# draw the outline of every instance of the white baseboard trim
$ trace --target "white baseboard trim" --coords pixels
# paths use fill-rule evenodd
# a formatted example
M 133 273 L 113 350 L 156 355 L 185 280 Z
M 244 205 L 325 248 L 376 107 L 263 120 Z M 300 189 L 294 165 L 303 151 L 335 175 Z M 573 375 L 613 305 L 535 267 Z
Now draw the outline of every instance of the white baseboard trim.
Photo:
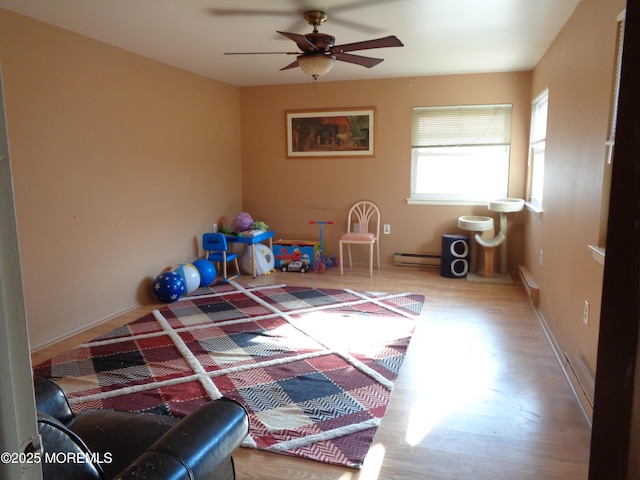
M 567 382 L 571 389 L 582 412 L 590 427 L 592 426 L 592 412 L 590 413 L 582 402 L 583 395 L 577 391 L 572 381 L 566 365 L 565 356 L 554 336 L 546 320 L 543 315 L 535 305 L 531 301 L 531 305 L 541 327 L 548 341 L 564 375 Z
M 89 323 L 48 339 L 44 342 L 34 345 L 30 345 L 30 352 L 33 353 L 56 343 L 67 339 L 79 333 L 81 333 L 100 324 L 113 319 L 121 315 L 129 312 L 143 305 L 141 303 L 137 303 L 121 309 L 106 316 L 97 319 Z

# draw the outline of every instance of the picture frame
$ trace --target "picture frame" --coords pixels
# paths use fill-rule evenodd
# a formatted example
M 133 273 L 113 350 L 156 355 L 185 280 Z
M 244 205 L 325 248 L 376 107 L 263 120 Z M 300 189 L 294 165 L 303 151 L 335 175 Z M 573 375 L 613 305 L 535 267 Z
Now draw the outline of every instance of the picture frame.
M 286 138 L 287 158 L 328 158 L 351 157 L 375 157 L 375 107 L 359 107 L 357 108 L 341 108 L 286 111 Z

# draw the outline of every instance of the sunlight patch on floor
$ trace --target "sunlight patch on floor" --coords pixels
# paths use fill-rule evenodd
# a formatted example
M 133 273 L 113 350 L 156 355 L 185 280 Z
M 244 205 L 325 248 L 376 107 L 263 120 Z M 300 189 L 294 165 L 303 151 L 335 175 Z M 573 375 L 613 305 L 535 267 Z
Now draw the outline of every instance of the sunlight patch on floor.
M 366 457 L 359 475 L 359 480 L 378 480 L 380 472 L 384 459 L 386 451 L 384 445 L 376 442 L 370 449 Z
M 485 348 L 486 343 L 478 339 L 477 332 L 468 328 L 464 330 L 448 331 L 438 336 L 440 343 L 430 342 L 428 349 L 429 353 L 425 357 L 423 380 L 417 388 L 416 397 L 410 412 L 405 439 L 409 445 L 416 446 L 426 437 L 433 428 L 449 414 L 484 396 L 493 384 L 498 372 L 499 365 L 490 352 Z M 481 335 L 487 335 L 488 331 L 483 331 Z
M 353 313 L 353 314 L 318 311 L 304 315 L 293 322 L 295 326 L 319 341 L 324 345 L 335 350 L 356 352 L 373 355 L 380 351 L 381 346 L 394 340 L 410 337 L 416 322 L 412 319 L 399 317 L 372 316 L 362 313 Z
M 359 480 L 379 480 L 379 476 L 386 452 L 384 445 L 377 443 L 370 448 L 362 467 L 357 473 L 345 472 L 336 480 L 352 480 L 356 474 L 358 479 Z

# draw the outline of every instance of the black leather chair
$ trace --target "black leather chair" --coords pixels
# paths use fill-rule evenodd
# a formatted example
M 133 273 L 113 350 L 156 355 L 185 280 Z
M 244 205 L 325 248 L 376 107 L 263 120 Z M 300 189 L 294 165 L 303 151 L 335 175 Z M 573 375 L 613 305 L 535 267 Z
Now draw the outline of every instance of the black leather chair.
M 232 455 L 248 433 L 248 417 L 244 408 L 233 400 L 223 398 L 203 405 L 182 419 L 145 413 L 133 413 L 108 410 L 93 410 L 74 415 L 64 394 L 58 385 L 48 379 L 36 377 L 34 383 L 39 430 L 44 451 L 42 464 L 44 480 L 109 480 L 113 479 L 176 480 L 230 480 L 236 478 Z M 48 457 L 57 461 L 43 461 Z

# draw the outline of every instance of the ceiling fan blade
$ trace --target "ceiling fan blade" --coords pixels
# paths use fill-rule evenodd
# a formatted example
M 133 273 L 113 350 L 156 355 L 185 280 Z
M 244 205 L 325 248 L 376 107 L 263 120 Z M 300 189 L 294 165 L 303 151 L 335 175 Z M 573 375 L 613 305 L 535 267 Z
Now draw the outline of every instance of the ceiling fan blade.
M 279 33 L 294 41 L 303 52 L 316 51 L 319 49 L 312 43 L 303 35 L 301 34 L 285 32 L 281 31 L 276 31 Z
M 294 55 L 298 55 L 301 53 L 299 52 L 225 52 L 224 55 L 258 55 L 279 54 Z
M 384 59 L 368 57 L 363 56 L 359 55 L 355 55 L 346 53 L 338 53 L 334 55 L 337 60 L 347 62 L 370 68 L 382 62 Z
M 351 2 L 347 4 L 338 5 L 334 6 L 330 9 L 332 14 L 347 12 L 353 10 L 365 8 L 370 9 L 378 5 L 383 5 L 401 1 L 403 0 L 357 0 Z
M 387 29 L 375 27 L 364 23 L 353 21 L 348 20 L 331 15 L 331 21 L 330 19 L 332 25 L 339 25 L 350 30 L 356 30 L 364 33 L 370 35 L 379 35 L 384 33 Z
M 398 2 L 404 0 L 356 0 L 349 3 L 340 5 L 332 6 L 327 12 L 331 18 L 331 23 L 340 24 L 352 30 L 357 30 L 374 35 L 382 33 L 383 29 L 374 27 L 368 24 L 344 19 L 341 13 L 364 8 L 370 9 L 371 7 Z M 313 9 L 311 6 L 300 6 L 300 8 L 294 9 L 281 9 L 237 8 L 210 8 L 206 10 L 210 15 L 223 17 L 230 16 L 290 17 L 296 9 L 301 16 L 305 11 Z M 290 28 L 297 28 L 300 23 L 296 23 Z M 294 4 L 296 0 L 290 0 L 290 3 Z
M 257 9 L 235 9 L 213 8 L 206 9 L 209 14 L 217 16 L 280 16 L 278 17 L 286 16 L 290 16 L 292 11 L 288 10 L 279 10 Z
M 396 47 L 401 47 L 405 45 L 395 36 L 389 36 L 382 38 L 359 42 L 335 46 L 331 50 L 332 53 L 337 53 L 355 51 L 359 50 L 379 48 Z
M 284 67 L 279 70 L 281 71 L 296 68 L 299 66 L 297 59 L 295 61 Z

